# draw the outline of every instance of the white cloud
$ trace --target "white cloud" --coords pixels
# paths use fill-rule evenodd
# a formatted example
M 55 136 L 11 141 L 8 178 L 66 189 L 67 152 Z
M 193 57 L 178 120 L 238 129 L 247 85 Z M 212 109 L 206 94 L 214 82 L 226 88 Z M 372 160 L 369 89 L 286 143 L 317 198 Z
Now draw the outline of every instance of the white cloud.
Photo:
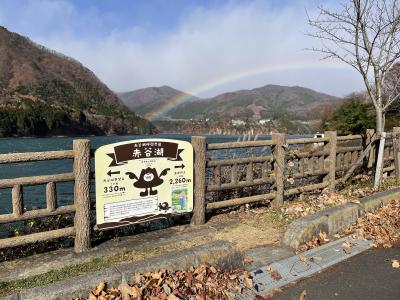
M 337 95 L 341 95 L 363 87 L 356 73 L 348 68 L 329 68 L 317 67 L 319 56 L 314 53 L 302 50 L 316 42 L 306 38 L 304 34 L 307 30 L 304 6 L 299 3 L 279 8 L 274 8 L 262 2 L 232 2 L 222 7 L 208 10 L 199 7 L 184 17 L 175 31 L 167 31 L 154 37 L 143 38 L 146 34 L 146 28 L 116 28 L 105 36 L 79 37 L 69 28 L 78 26 L 102 27 L 101 19 L 96 11 L 81 14 L 67 2 L 51 2 L 50 7 L 40 7 L 43 17 L 39 22 L 39 27 L 58 23 L 49 36 L 35 33 L 30 37 L 36 41 L 79 60 L 93 71 L 107 84 L 116 91 L 125 91 L 149 86 L 168 85 L 187 91 L 195 91 L 204 96 L 230 90 L 255 87 L 270 83 L 286 85 L 300 85 Z M 26 8 L 25 19 L 29 21 L 38 9 L 34 6 Z M 260 73 L 252 70 L 269 70 L 275 71 Z M 231 81 L 223 80 L 232 77 Z M 248 74 L 241 78 L 240 74 Z M 202 86 L 206 88 L 196 88 Z

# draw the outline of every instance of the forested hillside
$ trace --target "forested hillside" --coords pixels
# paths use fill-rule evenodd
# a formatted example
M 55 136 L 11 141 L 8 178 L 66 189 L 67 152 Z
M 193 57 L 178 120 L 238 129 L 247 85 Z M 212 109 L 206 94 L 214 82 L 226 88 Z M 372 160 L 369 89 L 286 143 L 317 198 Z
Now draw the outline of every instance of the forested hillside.
M 153 127 L 148 121 L 138 116 L 127 108 L 117 96 L 88 69 L 75 60 L 36 44 L 23 36 L 10 32 L 5 27 L 0 27 L 0 136 L 36 136 L 74 134 L 94 134 L 98 135 L 111 134 L 126 134 L 147 133 L 152 131 Z

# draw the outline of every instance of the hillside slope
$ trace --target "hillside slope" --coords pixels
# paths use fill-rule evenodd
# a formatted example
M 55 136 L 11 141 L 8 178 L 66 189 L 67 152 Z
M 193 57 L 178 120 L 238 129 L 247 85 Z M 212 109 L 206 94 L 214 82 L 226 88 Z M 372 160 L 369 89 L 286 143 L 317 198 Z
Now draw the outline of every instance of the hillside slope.
M 185 98 L 185 102 L 186 101 L 190 102 L 198 100 L 198 98 L 168 86 L 163 86 L 159 87 L 151 87 L 145 88 L 123 93 L 118 94 L 127 107 L 134 111 L 140 115 L 144 116 L 149 113 L 159 108 L 164 106 L 175 99 L 180 98 Z
M 177 106 L 167 113 L 167 116 L 176 119 L 204 118 L 217 119 L 225 118 L 230 119 L 235 118 L 256 120 L 266 118 L 271 119 L 275 119 L 279 118 L 283 115 L 291 119 L 309 120 L 319 118 L 314 112 L 318 111 L 322 106 L 339 100 L 339 98 L 317 92 L 313 90 L 297 86 L 293 87 L 273 85 L 266 85 L 266 86 L 249 90 L 242 90 L 234 92 L 225 93 L 209 99 L 182 104 Z
M 151 131 L 153 127 L 147 120 L 139 117 L 129 110 L 116 95 L 89 70 L 75 60 L 36 44 L 23 36 L 10 32 L 5 27 L 0 27 L 0 136 L 20 136 L 64 134 L 127 134 L 146 133 Z

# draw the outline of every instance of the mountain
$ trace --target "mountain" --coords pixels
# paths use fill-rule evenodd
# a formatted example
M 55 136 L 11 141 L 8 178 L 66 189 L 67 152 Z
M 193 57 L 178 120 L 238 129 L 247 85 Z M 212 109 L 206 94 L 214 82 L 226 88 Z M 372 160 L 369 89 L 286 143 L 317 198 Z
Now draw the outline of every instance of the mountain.
M 119 93 L 118 95 L 126 105 L 132 110 L 143 116 L 167 104 L 174 99 L 179 98 L 185 98 L 185 101 L 192 102 L 200 99 L 198 98 L 183 92 L 175 89 L 168 86 L 162 86 L 160 87 L 151 87 L 145 88 L 123 93 Z
M 9 31 L 5 27 L 0 27 L 0 136 L 37 136 L 61 134 L 94 134 L 98 135 L 109 134 L 128 134 L 147 133 L 151 131 L 153 127 L 148 121 L 138 116 L 127 108 L 117 96 L 88 69 L 75 60 L 39 45 L 25 37 Z
M 161 119 L 171 120 L 208 119 L 214 120 L 249 119 L 256 121 L 262 119 L 279 119 L 286 118 L 290 120 L 302 120 L 306 121 L 318 119 L 320 111 L 324 106 L 336 103 L 340 103 L 340 98 L 335 97 L 306 88 L 297 86 L 292 87 L 275 85 L 267 85 L 262 87 L 225 93 L 211 98 L 205 99 L 198 98 L 167 86 L 157 87 L 151 87 L 120 94 L 118 95 L 129 108 L 144 116 L 150 116 L 155 111 L 177 97 L 186 97 L 187 100 L 161 115 Z
M 173 119 L 202 119 L 207 118 L 216 120 L 225 119 L 250 119 L 254 120 L 265 119 L 278 119 L 284 117 L 291 119 L 310 120 L 319 118 L 317 113 L 324 105 L 334 102 L 338 102 L 339 98 L 318 92 L 307 88 L 295 86 L 294 87 L 274 85 L 267 85 L 262 87 L 249 90 L 241 90 L 222 94 L 212 98 L 188 103 L 184 103 L 175 107 L 167 113 L 167 116 Z

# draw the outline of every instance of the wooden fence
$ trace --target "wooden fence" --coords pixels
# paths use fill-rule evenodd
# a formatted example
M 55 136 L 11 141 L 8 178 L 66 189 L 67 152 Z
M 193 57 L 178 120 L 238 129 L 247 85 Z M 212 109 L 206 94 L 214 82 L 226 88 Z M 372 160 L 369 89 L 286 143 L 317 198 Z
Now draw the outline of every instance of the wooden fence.
M 10 247 L 14 247 L 41 241 L 45 241 L 68 236 L 75 236 L 75 251 L 80 252 L 87 251 L 90 247 L 90 198 L 89 194 L 90 180 L 90 140 L 73 140 L 73 150 L 22 153 L 0 154 L 0 164 L 20 163 L 38 161 L 68 159 L 73 159 L 73 172 L 53 175 L 35 176 L 0 180 L 0 188 L 12 188 L 12 214 L 0 214 L 0 224 L 8 223 L 69 213 L 75 213 L 74 226 L 55 230 L 8 238 L 0 239 L 0 249 Z M 46 184 L 46 208 L 27 211 L 24 211 L 23 198 L 23 187 L 28 186 Z M 74 181 L 74 204 L 57 207 L 56 184 L 60 182 L 67 182 Z
M 192 143 L 194 150 L 194 209 L 191 223 L 197 225 L 205 223 L 207 211 L 263 201 L 271 201 L 273 206 L 282 205 L 285 199 L 294 195 L 325 188 L 334 191 L 336 185 L 358 165 L 367 146 L 374 138 L 374 132 L 369 129 L 365 139 L 362 135 L 339 136 L 333 131 L 325 132 L 324 138 L 287 139 L 284 134 L 272 134 L 272 140 L 266 140 L 208 144 L 206 137 L 192 137 Z M 53 175 L 35 176 L 0 180 L 0 189 L 12 188 L 12 213 L 0 215 L 0 224 L 3 224 L 70 213 L 75 213 L 74 226 L 60 229 L 26 235 L 0 239 L 0 248 L 12 247 L 69 236 L 75 237 L 75 252 L 82 252 L 90 249 L 91 236 L 90 209 L 90 160 L 92 153 L 89 140 L 73 140 L 73 150 L 20 153 L 0 154 L 0 164 L 20 163 L 51 160 L 73 159 L 73 172 Z M 388 136 L 385 145 L 384 172 L 393 173 L 400 181 L 400 128 L 396 127 Z M 23 198 L 23 186 L 46 184 L 46 208 L 24 211 Z M 74 205 L 57 206 L 56 186 L 58 182 L 74 181 Z M 224 193 L 239 189 L 247 189 L 261 186 L 264 192 L 256 194 L 244 195 L 220 201 L 207 201 L 209 193 Z M 254 149 L 252 148 L 264 149 L 263 153 L 249 156 L 213 158 L 209 157 L 210 152 L 233 149 Z M 367 160 L 362 160 L 368 168 L 372 168 L 375 151 L 371 151 Z
M 208 144 L 205 137 L 192 137 L 192 143 L 195 154 L 195 169 L 194 179 L 195 185 L 192 224 L 199 225 L 205 223 L 205 211 L 264 201 L 271 201 L 272 206 L 279 206 L 283 204 L 284 199 L 297 194 L 328 188 L 330 191 L 334 191 L 337 184 L 347 180 L 357 168 L 363 166 L 368 167 L 371 173 L 374 166 L 376 143 L 370 143 L 377 141 L 373 130 L 368 130 L 365 136 L 359 135 L 337 136 L 336 131 L 326 131 L 323 138 L 311 138 L 287 139 L 285 135 L 280 133 L 272 134 L 272 140 Z M 390 175 L 394 174 L 400 182 L 400 146 L 399 142 L 400 128 L 396 126 L 392 133 L 388 133 L 385 143 L 383 172 Z M 232 149 L 257 148 L 270 148 L 269 154 L 257 156 L 216 159 L 207 158 L 207 153 L 215 150 Z M 237 197 L 220 201 L 207 201 L 207 193 L 241 189 L 256 186 L 264 186 L 264 193 L 254 195 Z M 370 146 L 371 149 L 366 159 L 362 159 Z M 230 179 L 226 180 L 222 174 L 222 168 L 226 168 L 224 175 Z M 255 171 L 255 165 L 259 165 L 258 171 Z M 242 175 L 238 172 L 241 165 Z M 209 172 L 209 180 L 205 180 Z

